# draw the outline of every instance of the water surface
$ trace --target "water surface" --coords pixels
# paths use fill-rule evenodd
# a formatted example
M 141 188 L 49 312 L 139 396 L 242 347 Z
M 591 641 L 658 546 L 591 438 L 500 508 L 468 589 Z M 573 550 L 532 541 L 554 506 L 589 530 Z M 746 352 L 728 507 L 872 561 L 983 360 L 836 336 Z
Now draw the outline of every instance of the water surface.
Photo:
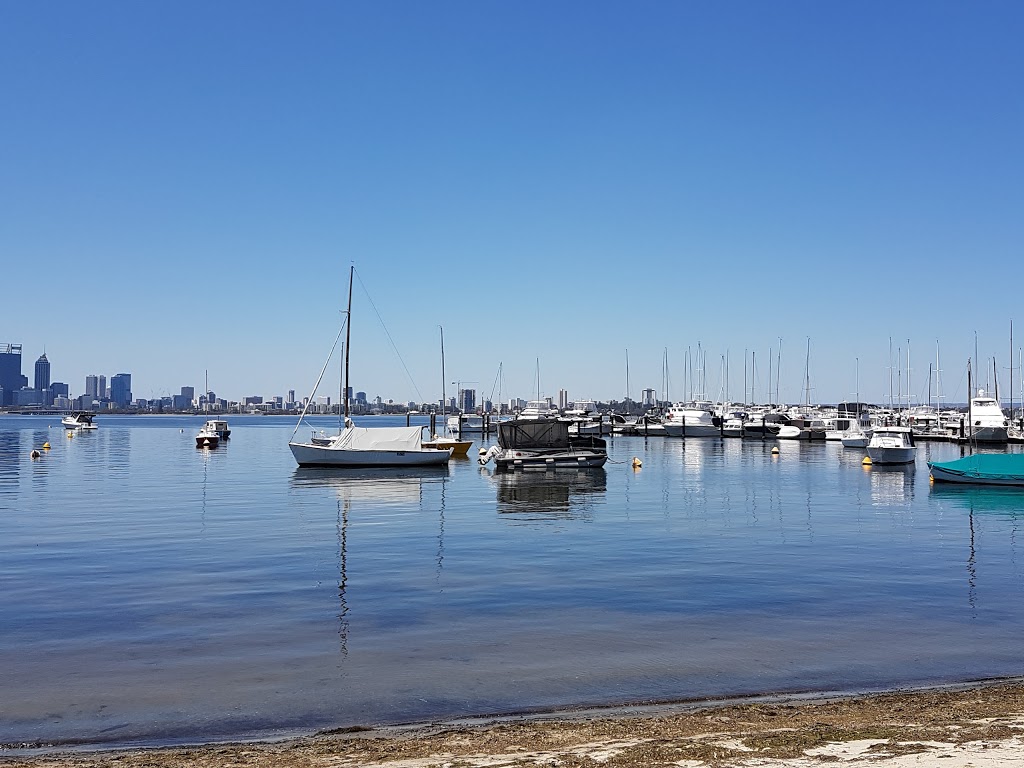
M 54 417 L 0 417 L 0 742 L 164 743 L 488 713 L 772 692 L 862 690 L 1023 674 L 1024 560 L 1020 542 L 1024 494 L 1018 491 L 930 487 L 925 460 L 955 458 L 961 449 L 948 444 L 922 444 L 916 467 L 863 469 L 860 453 L 836 445 L 783 442 L 776 457 L 767 443 L 712 439 L 614 438 L 605 470 L 501 476 L 469 459 L 439 470 L 298 470 L 286 446 L 295 422 L 272 417 L 231 417 L 232 439 L 214 451 L 194 448 L 200 417 L 98 417 L 96 431 L 67 438 Z M 35 461 L 28 454 L 48 439 L 53 448 Z

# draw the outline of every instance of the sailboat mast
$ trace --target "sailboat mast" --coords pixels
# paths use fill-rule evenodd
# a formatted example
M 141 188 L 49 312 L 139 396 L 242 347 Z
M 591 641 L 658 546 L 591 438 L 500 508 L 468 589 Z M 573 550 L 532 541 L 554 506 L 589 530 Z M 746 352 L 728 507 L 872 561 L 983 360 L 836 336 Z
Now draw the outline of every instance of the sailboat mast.
M 969 392 L 968 405 L 969 444 L 971 447 L 971 452 L 973 455 L 973 441 L 975 436 L 973 423 L 972 406 L 972 402 L 973 398 L 971 394 L 972 390 L 972 374 L 971 359 L 968 360 L 967 378 L 968 394 Z
M 349 363 L 350 345 L 352 292 L 354 273 L 354 265 L 350 265 L 350 279 L 348 293 L 348 301 L 346 315 L 346 329 L 344 381 L 344 389 L 342 397 L 344 405 L 344 414 L 346 422 L 350 414 L 348 393 L 350 389 L 349 380 Z
M 442 420 L 444 422 L 445 412 L 446 397 L 445 384 L 445 364 L 443 338 L 443 326 L 439 326 L 440 332 L 440 342 L 441 364 L 442 386 L 441 410 Z

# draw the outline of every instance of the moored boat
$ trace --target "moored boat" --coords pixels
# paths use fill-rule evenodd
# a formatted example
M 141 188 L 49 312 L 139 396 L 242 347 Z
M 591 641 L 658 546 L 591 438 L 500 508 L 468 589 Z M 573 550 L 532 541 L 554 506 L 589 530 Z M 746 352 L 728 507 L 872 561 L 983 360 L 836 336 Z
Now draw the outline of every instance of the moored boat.
M 61 423 L 63 428 L 70 430 L 93 430 L 98 429 L 93 422 L 94 414 L 90 412 L 75 412 L 62 418 Z
M 577 469 L 603 466 L 608 461 L 606 444 L 603 439 L 589 435 L 574 437 L 569 434 L 569 425 L 567 421 L 552 419 L 517 419 L 500 424 L 498 430 L 498 443 L 480 456 L 479 461 L 483 466 L 493 459 L 497 468 L 504 470 L 553 470 L 567 468 Z
M 908 427 L 886 426 L 875 428 L 866 448 L 868 456 L 872 463 L 883 464 L 907 464 L 915 461 L 917 448 L 914 442 L 912 430 Z
M 434 466 L 447 463 L 452 453 L 452 448 L 429 448 L 422 445 L 422 427 L 378 427 L 368 428 L 356 427 L 349 416 L 349 399 L 344 397 L 344 427 L 334 436 L 314 433 L 309 442 L 295 441 L 295 435 L 306 413 L 304 408 L 288 446 L 299 466 L 364 467 Z M 346 331 L 344 381 L 345 391 L 349 391 L 349 364 L 352 283 L 355 270 L 351 267 L 345 327 Z
M 948 462 L 928 462 L 932 479 L 936 482 L 943 482 L 978 485 L 1024 486 L 1024 454 L 1015 453 L 1011 454 L 975 454 Z
M 197 448 L 217 448 L 221 439 L 221 435 L 213 425 L 216 422 L 208 421 L 202 427 L 195 437 Z

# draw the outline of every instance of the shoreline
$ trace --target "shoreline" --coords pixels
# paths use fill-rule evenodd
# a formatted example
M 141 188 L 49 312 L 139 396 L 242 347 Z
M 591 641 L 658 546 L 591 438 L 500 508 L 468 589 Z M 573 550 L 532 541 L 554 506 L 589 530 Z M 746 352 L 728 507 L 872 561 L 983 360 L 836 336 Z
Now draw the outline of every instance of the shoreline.
M 846 765 L 916 766 L 941 758 L 943 767 L 1024 765 L 1024 677 L 906 690 L 855 694 L 813 693 L 596 708 L 528 714 L 462 718 L 433 722 L 326 730 L 307 736 L 161 747 L 53 746 L 0 750 L 0 768 L 95 768 L 113 765 L 145 765 L 151 768 L 199 768 L 227 766 L 378 766 L 382 768 L 430 768 L 437 765 L 483 768 L 553 765 L 578 766 L 604 764 L 621 768 L 666 765 L 685 767 L 743 765 L 804 767 L 837 762 Z

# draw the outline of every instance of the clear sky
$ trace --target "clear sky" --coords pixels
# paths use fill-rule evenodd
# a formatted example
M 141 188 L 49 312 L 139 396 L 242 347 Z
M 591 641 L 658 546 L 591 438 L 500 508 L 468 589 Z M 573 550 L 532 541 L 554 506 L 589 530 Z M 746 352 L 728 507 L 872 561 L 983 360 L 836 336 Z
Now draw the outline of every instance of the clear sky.
M 625 395 L 627 348 L 632 397 L 648 386 L 661 391 L 667 357 L 673 399 L 683 398 L 686 349 L 707 351 L 708 394 L 718 396 L 722 358 L 729 355 L 731 397 L 742 396 L 744 350 L 757 351 L 758 400 L 767 389 L 767 362 L 782 338 L 781 399 L 802 400 L 808 337 L 812 400 L 833 402 L 855 394 L 878 401 L 889 398 L 890 341 L 904 363 L 910 347 L 914 399 L 927 398 L 928 365 L 941 350 L 944 390 L 951 400 L 966 398 L 965 369 L 977 336 L 981 369 L 996 359 L 1006 388 L 1015 311 L 1014 359 L 1024 339 L 1024 313 L 1019 313 L 1024 271 L 1024 4 L 1017 2 L 411 2 L 111 2 L 0 3 L 0 341 L 24 344 L 24 373 L 45 348 L 54 376 L 81 394 L 85 375 L 131 372 L 135 397 L 155 397 L 208 381 L 220 397 L 309 393 L 339 328 L 350 263 L 356 264 L 351 357 L 353 387 L 375 397 L 436 401 L 441 388 L 438 326 L 445 326 L 446 379 L 490 394 L 501 364 L 503 397 L 541 394 L 610 400 Z M 335 365 L 324 386 L 337 393 Z

